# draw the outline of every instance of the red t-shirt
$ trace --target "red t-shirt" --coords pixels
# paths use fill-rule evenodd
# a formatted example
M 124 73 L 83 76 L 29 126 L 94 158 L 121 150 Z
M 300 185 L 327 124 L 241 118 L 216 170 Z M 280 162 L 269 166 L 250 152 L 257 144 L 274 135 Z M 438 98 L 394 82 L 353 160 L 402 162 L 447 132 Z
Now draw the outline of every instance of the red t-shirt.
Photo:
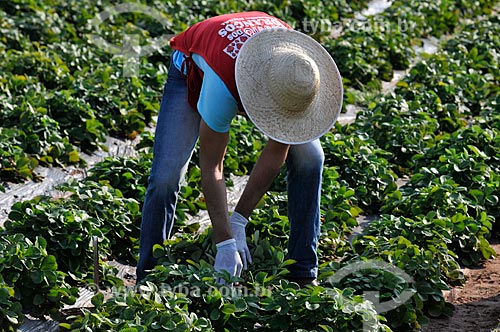
M 237 91 L 235 79 L 235 63 L 239 50 L 248 38 L 257 32 L 265 29 L 276 28 L 284 28 L 291 29 L 291 27 L 283 21 L 279 19 L 262 12 L 255 12 L 249 12 L 226 14 L 207 19 L 192 26 L 185 31 L 170 40 L 170 44 L 173 49 L 178 50 L 186 54 L 196 53 L 203 57 L 207 63 L 223 81 L 240 106 L 241 102 Z M 201 80 L 200 76 L 188 78 L 188 82 L 193 80 Z M 201 88 L 201 82 L 196 82 L 198 83 Z

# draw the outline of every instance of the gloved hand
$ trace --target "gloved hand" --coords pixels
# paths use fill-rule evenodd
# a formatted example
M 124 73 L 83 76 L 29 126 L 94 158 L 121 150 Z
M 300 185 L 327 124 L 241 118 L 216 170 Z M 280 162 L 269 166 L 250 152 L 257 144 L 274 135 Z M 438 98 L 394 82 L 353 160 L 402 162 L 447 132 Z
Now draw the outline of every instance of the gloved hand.
M 252 262 L 252 260 L 246 239 L 246 235 L 245 228 L 248 222 L 246 218 L 237 212 L 233 212 L 230 217 L 230 221 L 232 229 L 233 236 L 236 241 L 236 247 L 239 254 L 240 254 L 244 269 L 247 270 L 248 264 Z
M 217 251 L 215 259 L 214 269 L 219 272 L 223 270 L 227 271 L 233 276 L 239 277 L 241 275 L 242 265 L 243 267 L 242 261 L 236 247 L 236 241 L 233 237 L 233 239 L 226 240 L 216 244 Z M 224 283 L 224 280 L 218 279 L 217 282 Z

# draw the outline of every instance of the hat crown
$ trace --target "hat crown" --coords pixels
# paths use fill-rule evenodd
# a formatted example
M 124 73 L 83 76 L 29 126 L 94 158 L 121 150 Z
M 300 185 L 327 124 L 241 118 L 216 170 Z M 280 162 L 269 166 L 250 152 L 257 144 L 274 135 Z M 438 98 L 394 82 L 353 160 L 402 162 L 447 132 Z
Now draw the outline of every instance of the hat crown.
M 288 111 L 297 112 L 305 112 L 317 94 L 320 82 L 319 70 L 316 64 L 310 57 L 303 53 L 295 50 L 283 50 L 278 52 L 270 61 L 269 75 L 271 95 L 275 102 Z
M 343 95 L 342 80 L 336 64 L 326 49 L 310 36 L 291 29 L 276 28 L 263 30 L 252 35 L 242 46 L 236 59 L 235 75 L 238 92 L 247 115 L 259 130 L 274 140 L 287 144 L 301 144 L 309 142 L 322 136 L 332 128 L 341 110 Z

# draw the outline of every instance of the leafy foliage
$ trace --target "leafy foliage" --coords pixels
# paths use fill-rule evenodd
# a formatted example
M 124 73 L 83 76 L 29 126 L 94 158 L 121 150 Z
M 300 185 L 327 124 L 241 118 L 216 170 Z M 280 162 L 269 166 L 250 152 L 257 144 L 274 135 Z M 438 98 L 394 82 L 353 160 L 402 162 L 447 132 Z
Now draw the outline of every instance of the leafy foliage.
M 325 152 L 325 165 L 335 167 L 340 176 L 339 181 L 342 185 L 353 190 L 358 204 L 365 212 L 370 213 L 376 212 L 381 204 L 383 196 L 396 189 L 396 174 L 391 170 L 387 159 L 390 155 L 387 151 L 381 150 L 368 135 L 362 132 L 356 132 L 345 135 L 339 127 L 339 133 L 327 133 L 323 144 Z
M 138 224 L 139 206 L 135 200 L 123 198 L 119 191 L 93 183 L 80 183 L 66 189 L 73 194 L 69 199 L 53 200 L 46 197 L 38 197 L 32 200 L 20 202 L 14 204 L 5 225 L 4 233 L 23 233 L 27 238 L 34 239 L 38 236 L 45 238 L 48 244 L 47 250 L 56 257 L 60 269 L 69 274 L 74 279 L 78 280 L 85 277 L 93 265 L 93 253 L 92 242 L 94 235 L 100 243 L 100 254 L 103 259 L 113 257 L 134 261 L 138 236 Z
M 56 316 L 62 305 L 74 301 L 75 292 L 66 282 L 86 283 L 93 268 L 91 241 L 97 235 L 100 244 L 101 266 L 105 287 L 114 286 L 112 297 L 106 302 L 100 293 L 93 298 L 94 308 L 72 318 L 61 326 L 71 331 L 222 330 L 290 330 L 357 331 L 368 321 L 374 331 L 418 331 L 430 317 L 453 313 L 441 291 L 464 281 L 459 266 L 480 264 L 494 254 L 488 242 L 498 229 L 500 97 L 498 56 L 500 23 L 492 8 L 496 1 L 396 1 L 380 15 L 359 19 L 354 16 L 368 1 L 276 0 L 254 1 L 136 1 L 162 13 L 161 24 L 145 13 L 123 13 L 96 27 L 90 20 L 114 4 L 106 0 L 89 3 L 73 0 L 0 1 L 0 181 L 37 180 L 36 166 L 85 165 L 80 155 L 101 149 L 106 136 L 142 140 L 135 146 L 139 154 L 132 158 L 108 158 L 93 167 L 84 181 L 67 183 L 60 187 L 62 198 L 41 197 L 14 204 L 0 241 L 0 322 L 2 329 L 13 330 L 22 320 L 21 310 Z M 325 161 L 321 205 L 321 239 L 319 245 L 321 287 L 300 288 L 286 280 L 287 268 L 292 262 L 286 259 L 289 225 L 286 215 L 285 172 L 281 173 L 254 213 L 246 231 L 254 263 L 251 271 L 245 271 L 241 279 L 219 275 L 237 288 L 216 286 L 212 267 L 215 253 L 210 229 L 202 232 L 187 219 L 205 208 L 200 186 L 200 171 L 193 161 L 179 197 L 175 238 L 153 249 L 161 263 L 139 289 L 123 289 L 103 262 L 117 257 L 134 265 L 137 254 L 141 207 L 151 160 L 152 135 L 145 129 L 154 122 L 170 51 L 162 48 L 138 60 L 136 77 L 122 75 L 128 59 L 113 56 L 90 42 L 89 35 L 98 31 L 107 40 L 123 47 L 124 35 L 135 36 L 141 46 L 160 35 L 177 33 L 208 16 L 245 9 L 260 10 L 276 15 L 322 43 L 335 58 L 347 89 L 345 104 L 359 102 L 364 108 L 351 126 L 337 126 L 322 139 Z M 225 166 L 225 175 L 248 175 L 266 139 L 245 117 L 234 120 Z M 422 55 L 391 94 L 377 95 L 384 81 L 392 80 L 394 71 L 410 69 L 420 37 L 451 35 L 434 55 Z M 413 278 L 411 285 L 385 270 L 358 271 L 334 286 L 329 278 L 345 265 L 373 259 L 383 260 L 399 268 Z M 389 301 L 408 289 L 415 295 L 396 309 L 379 316 L 363 293 L 367 289 L 379 292 L 380 300 Z M 358 215 L 371 213 L 376 218 L 361 235 L 352 236 Z M 396 177 L 407 175 L 409 182 L 398 187 Z M 461 19 L 472 19 L 466 26 Z
M 118 329 L 133 328 L 137 331 L 144 331 L 148 329 L 203 331 L 219 330 L 248 331 L 258 326 L 262 329 L 276 331 L 288 331 L 315 326 L 326 331 L 332 331 L 332 325 L 338 331 L 354 331 L 361 327 L 363 319 L 367 320 L 372 331 L 389 331 L 380 321 L 369 302 L 364 301 L 361 296 L 354 296 L 348 291 L 324 287 L 301 289 L 296 284 L 277 279 L 275 275 L 268 275 L 264 272 L 260 272 L 246 282 L 244 286 L 232 288 L 215 284 L 212 266 L 203 261 L 189 265 L 178 264 L 157 266 L 146 282 L 135 289 L 117 289 L 113 298 L 103 303 L 102 296 L 93 298 L 100 316 L 89 313 L 64 326 L 73 331 L 86 328 L 99 331 L 114 328 Z
M 24 320 L 22 312 L 22 307 L 21 303 L 15 300 L 15 292 L 13 288 L 6 284 L 2 277 L 0 279 L 0 323 L 4 331 L 12 332 L 16 332 L 16 327 L 20 326 Z
M 55 256 L 48 254 L 47 249 L 47 243 L 43 237 L 36 237 L 33 241 L 21 234 L 3 235 L 0 241 L 0 268 L 2 284 L 8 287 L 2 287 L 2 300 L 7 301 L 6 306 L 2 305 L 2 320 L 7 319 L 6 325 L 7 329 L 17 326 L 23 320 L 19 311 L 21 306 L 23 312 L 27 312 L 36 317 L 42 317 L 47 314 L 57 319 L 59 315 L 59 311 L 64 304 L 73 304 L 76 300 L 78 289 L 69 287 L 64 281 L 65 275 L 59 271 Z M 11 303 L 10 298 L 16 299 Z

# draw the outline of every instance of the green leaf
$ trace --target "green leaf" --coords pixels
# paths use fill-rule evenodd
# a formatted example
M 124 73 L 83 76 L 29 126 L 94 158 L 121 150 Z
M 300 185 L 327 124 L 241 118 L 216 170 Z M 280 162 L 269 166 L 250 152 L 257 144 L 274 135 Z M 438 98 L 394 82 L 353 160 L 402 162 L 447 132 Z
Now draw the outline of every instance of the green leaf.
M 248 309 L 248 307 L 247 303 L 244 298 L 239 297 L 239 298 L 236 299 L 234 305 L 235 303 L 235 311 L 238 312 L 242 312 Z
M 36 306 L 38 306 L 44 303 L 45 303 L 46 299 L 45 298 L 42 294 L 36 294 L 33 299 L 33 304 Z
M 80 157 L 77 151 L 75 149 L 68 154 L 70 164 L 71 163 L 78 163 L 80 161 Z
M 158 258 L 159 258 L 165 255 L 165 249 L 163 245 L 155 244 L 153 247 L 153 257 Z
M 318 310 L 316 309 L 320 308 L 320 304 L 318 303 L 311 303 L 308 301 L 305 302 L 305 307 L 309 310 L 313 311 L 314 310 Z
M 30 273 L 31 280 L 32 280 L 34 284 L 38 285 L 38 284 L 42 283 L 43 280 L 45 275 L 44 274 L 42 271 L 34 271 Z
M 99 292 L 92 297 L 91 302 L 94 306 L 98 308 L 101 307 L 104 302 L 104 294 Z

